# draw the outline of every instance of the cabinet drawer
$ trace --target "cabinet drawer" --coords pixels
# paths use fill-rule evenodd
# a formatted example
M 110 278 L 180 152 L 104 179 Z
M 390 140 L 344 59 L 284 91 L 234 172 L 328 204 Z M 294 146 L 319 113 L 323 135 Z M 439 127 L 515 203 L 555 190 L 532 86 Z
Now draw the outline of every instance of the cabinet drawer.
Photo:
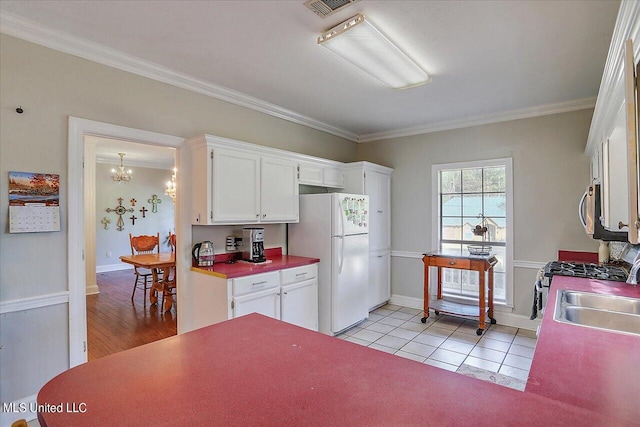
M 281 270 L 281 277 L 282 285 L 299 282 L 310 279 L 315 278 L 317 274 L 317 266 L 314 264 L 289 269 Z
M 248 276 L 233 279 L 233 295 L 236 296 L 259 291 L 276 287 L 280 284 L 278 271 L 266 273 Z
M 471 265 L 471 261 L 467 259 L 440 258 L 436 257 L 431 257 L 429 265 L 434 266 L 451 268 L 464 269 L 470 269 Z

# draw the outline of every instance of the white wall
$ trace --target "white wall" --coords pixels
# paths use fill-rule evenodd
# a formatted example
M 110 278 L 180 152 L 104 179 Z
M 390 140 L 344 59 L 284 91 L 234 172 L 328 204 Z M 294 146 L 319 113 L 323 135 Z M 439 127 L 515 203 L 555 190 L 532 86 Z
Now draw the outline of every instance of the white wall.
M 130 167 L 133 171 L 133 179 L 127 183 L 121 182 L 117 183 L 111 180 L 111 169 L 114 165 L 98 163 L 96 167 L 96 264 L 98 272 L 119 269 L 124 269 L 128 266 L 117 259 L 121 255 L 127 255 L 131 253 L 129 241 L 129 233 L 136 235 L 153 235 L 160 232 L 161 252 L 169 252 L 170 248 L 165 241 L 169 231 L 175 232 L 174 223 L 174 205 L 170 197 L 164 194 L 166 182 L 170 180 L 172 171 L 168 170 L 138 167 Z M 123 214 L 124 228 L 121 232 L 117 228 L 118 214 L 106 212 L 106 208 L 115 208 L 118 204 L 118 197 L 123 197 L 123 206 L 135 212 Z M 152 213 L 152 206 L 148 201 L 154 193 L 162 202 L 157 205 L 157 213 Z M 100 221 L 105 217 L 111 220 L 107 230 Z M 130 218 L 133 214 L 137 218 L 134 224 Z M 130 199 L 136 199 L 136 205 L 132 206 Z M 143 218 L 142 207 L 147 208 Z M 111 252 L 111 257 L 107 257 L 107 252 Z
M 592 113 L 592 109 L 573 112 L 374 142 L 359 145 L 359 158 L 394 168 L 392 179 L 392 251 L 406 252 L 415 258 L 396 256 L 392 258 L 392 294 L 415 298 L 423 298 L 423 266 L 419 255 L 432 249 L 432 222 L 431 165 L 436 164 L 508 157 L 513 158 L 514 202 L 514 260 L 520 264 L 541 263 L 556 259 L 558 249 L 597 251 L 597 244 L 586 236 L 577 216 L 578 203 L 589 181 L 589 160 L 584 153 Z M 517 267 L 514 272 L 514 313 L 526 316 L 530 314 L 532 302 L 532 288 L 537 269 Z
M 3 402 L 32 399 L 46 381 L 68 368 L 69 347 L 67 247 L 67 238 L 70 225 L 67 220 L 68 188 L 67 141 L 69 116 L 77 117 L 186 138 L 206 133 L 340 161 L 355 161 L 357 149 L 355 143 L 310 128 L 129 73 L 108 67 L 1 34 L 0 41 L 0 194 L 8 193 L 8 174 L 9 170 L 60 174 L 61 190 L 60 196 L 61 232 L 51 233 L 7 234 L 8 197 L 0 197 L 0 368 L 0 397 Z M 184 240 L 181 245 L 186 251 L 192 245 Z M 21 105 L 25 112 L 19 115 L 14 110 Z M 13 421 L 3 413 L 0 422 Z M 26 317 L 34 321 L 22 321 Z

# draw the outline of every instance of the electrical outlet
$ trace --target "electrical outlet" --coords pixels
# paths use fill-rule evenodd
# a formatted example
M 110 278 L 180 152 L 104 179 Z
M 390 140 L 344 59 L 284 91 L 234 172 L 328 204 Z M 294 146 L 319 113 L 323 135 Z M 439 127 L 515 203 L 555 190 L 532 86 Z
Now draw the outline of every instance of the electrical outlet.
M 113 257 L 112 256 L 112 252 L 111 251 L 107 251 L 106 253 L 106 257 L 109 258 Z

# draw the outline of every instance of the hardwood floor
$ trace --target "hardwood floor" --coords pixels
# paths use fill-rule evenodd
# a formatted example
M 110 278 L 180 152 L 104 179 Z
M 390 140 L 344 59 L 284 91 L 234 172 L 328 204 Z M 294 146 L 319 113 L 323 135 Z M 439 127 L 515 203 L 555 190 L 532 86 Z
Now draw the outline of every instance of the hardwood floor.
M 97 274 L 97 282 L 101 293 L 87 296 L 88 361 L 175 335 L 177 331 L 177 310 L 174 296 L 174 304 L 171 311 L 165 313 L 156 305 L 150 307 L 148 295 L 146 297 L 146 304 L 143 304 L 143 290 L 137 289 L 133 303 L 131 299 L 134 277 L 133 270 L 118 271 Z

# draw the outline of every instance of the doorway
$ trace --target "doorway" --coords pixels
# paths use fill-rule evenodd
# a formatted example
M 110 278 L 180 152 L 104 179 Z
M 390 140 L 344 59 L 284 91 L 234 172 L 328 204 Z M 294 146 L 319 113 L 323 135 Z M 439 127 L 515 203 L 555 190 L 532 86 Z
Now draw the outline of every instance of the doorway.
M 180 160 L 180 148 L 184 142 L 182 138 L 73 117 L 69 117 L 68 158 L 68 275 L 69 297 L 69 362 L 70 368 L 87 361 L 86 271 L 85 224 L 85 189 L 89 188 L 84 178 L 84 165 L 92 165 L 91 160 L 85 158 L 85 138 L 90 136 L 162 147 L 172 147 L 176 149 L 176 162 L 179 171 L 181 169 Z M 189 229 L 180 222 L 184 207 L 177 203 L 175 213 L 176 234 L 185 236 Z M 179 269 L 182 260 L 177 254 L 176 263 Z M 179 172 L 176 186 L 180 189 L 181 181 Z M 178 304 L 181 298 L 178 290 Z
M 169 233 L 175 233 L 175 203 L 165 194 L 166 184 L 171 178 L 175 165 L 175 148 L 91 136 L 84 136 L 84 155 L 85 257 L 87 296 L 87 335 L 88 361 L 168 337 L 176 335 L 176 306 L 166 313 L 156 305 L 152 306 L 142 288 L 132 295 L 132 290 L 136 281 L 131 266 L 120 261 L 119 256 L 130 254 L 129 233 L 136 235 L 154 235 L 159 232 L 159 251 L 170 252 L 171 248 L 168 243 Z M 129 172 L 125 178 L 116 174 L 120 167 Z M 113 210 L 118 205 L 127 211 L 120 216 Z

